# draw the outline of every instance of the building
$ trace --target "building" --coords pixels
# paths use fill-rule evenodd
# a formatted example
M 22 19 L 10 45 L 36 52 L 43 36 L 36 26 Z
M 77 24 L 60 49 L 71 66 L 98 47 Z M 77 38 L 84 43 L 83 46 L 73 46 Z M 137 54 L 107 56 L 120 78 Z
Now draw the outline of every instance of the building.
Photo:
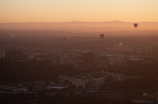
M 158 45 L 153 45 L 152 47 L 152 51 L 153 53 L 157 53 L 158 51 Z
M 136 45 L 132 47 L 132 52 L 135 53 L 140 54 L 141 53 L 145 53 L 149 52 L 156 51 L 158 52 L 158 46 L 157 49 L 154 45 L 153 47 L 144 45 L 138 46 L 140 45 Z
M 102 56 L 99 60 L 98 62 L 99 66 L 100 67 L 104 67 L 108 66 L 108 57 Z
M 5 57 L 6 59 L 15 60 L 25 60 L 27 58 L 26 55 L 25 53 L 24 55 L 24 52 L 20 50 L 16 49 L 12 50 L 11 50 L 7 52 L 6 53 Z
M 60 64 L 64 65 L 69 64 L 69 60 L 68 56 L 61 56 L 60 59 Z
M 136 45 L 132 47 L 132 51 L 133 53 L 137 53 L 137 54 L 141 53 L 141 46 L 137 45 Z
M 153 52 L 152 48 L 153 50 L 153 46 L 152 45 L 148 45 L 150 46 L 147 46 L 147 51 L 148 53 L 152 53 Z
M 141 53 L 147 53 L 147 46 L 143 46 L 145 45 L 141 46 L 140 54 Z
M 71 81 L 73 86 L 74 84 L 77 88 L 80 87 L 85 88 L 86 87 L 85 84 L 85 80 L 81 79 L 74 79 L 72 80 Z
M 103 77 L 99 77 L 101 78 L 93 78 L 89 79 L 89 83 L 91 86 L 92 87 L 99 87 L 105 83 L 105 78 Z
M 82 56 L 82 66 L 85 68 L 94 68 L 95 66 L 95 53 L 93 52 L 89 52 L 87 53 L 83 53 Z
M 143 62 L 144 60 L 138 57 L 131 57 L 129 60 L 136 62 Z
M 109 66 L 113 66 L 118 64 L 118 60 L 116 56 L 108 56 L 108 64 Z

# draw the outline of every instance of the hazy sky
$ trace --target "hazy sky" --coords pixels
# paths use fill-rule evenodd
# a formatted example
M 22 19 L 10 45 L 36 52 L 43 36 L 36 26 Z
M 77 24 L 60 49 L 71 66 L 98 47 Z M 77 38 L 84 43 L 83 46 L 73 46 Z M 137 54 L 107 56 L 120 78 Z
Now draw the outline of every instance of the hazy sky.
M 152 22 L 158 22 L 158 0 L 0 0 L 0 23 L 13 22 L 61 22 L 78 21 L 93 22 L 114 21 L 114 20 L 130 22 L 147 22 L 145 21 Z

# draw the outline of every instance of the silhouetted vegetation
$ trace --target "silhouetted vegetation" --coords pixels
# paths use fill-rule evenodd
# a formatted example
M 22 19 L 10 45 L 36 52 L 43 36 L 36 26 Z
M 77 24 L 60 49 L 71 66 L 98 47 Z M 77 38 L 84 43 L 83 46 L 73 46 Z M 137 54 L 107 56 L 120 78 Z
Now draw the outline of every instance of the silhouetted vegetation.
M 38 61 L 33 59 L 28 61 L 19 61 L 7 60 L 1 59 L 0 62 L 0 81 L 2 85 L 2 83 L 15 82 L 32 81 L 42 80 L 46 80 L 51 81 L 58 77 L 58 75 L 63 74 L 67 74 L 65 75 L 71 76 L 75 75 L 82 74 L 86 73 L 90 71 L 90 69 L 84 70 L 79 70 L 75 69 L 72 65 L 62 65 L 54 64 L 49 61 L 46 60 L 42 61 Z

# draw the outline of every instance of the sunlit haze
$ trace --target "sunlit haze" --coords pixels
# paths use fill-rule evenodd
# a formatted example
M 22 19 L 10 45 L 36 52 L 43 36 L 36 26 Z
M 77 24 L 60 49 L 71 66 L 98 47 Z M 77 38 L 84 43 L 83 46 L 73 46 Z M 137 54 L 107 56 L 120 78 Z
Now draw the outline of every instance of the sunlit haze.
M 19 22 L 63 22 L 78 21 L 91 22 L 95 22 L 114 21 L 115 20 L 127 22 L 158 22 L 158 11 L 157 13 L 158 7 L 158 0 L 0 0 L 0 23 Z
M 158 104 L 158 0 L 0 0 L 0 104 Z

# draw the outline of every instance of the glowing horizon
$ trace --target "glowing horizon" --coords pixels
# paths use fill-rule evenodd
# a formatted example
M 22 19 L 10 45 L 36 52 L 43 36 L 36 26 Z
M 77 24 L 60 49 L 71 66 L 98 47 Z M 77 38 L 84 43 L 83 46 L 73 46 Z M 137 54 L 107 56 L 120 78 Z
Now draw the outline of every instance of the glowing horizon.
M 158 6 L 158 0 L 1 0 L 0 3 L 0 18 L 1 16 L 0 23 L 1 23 L 22 22 L 20 23 L 29 22 L 69 22 L 73 21 L 92 22 L 96 22 L 113 21 L 118 20 L 116 21 L 131 22 L 158 22 L 158 12 L 157 14 Z

